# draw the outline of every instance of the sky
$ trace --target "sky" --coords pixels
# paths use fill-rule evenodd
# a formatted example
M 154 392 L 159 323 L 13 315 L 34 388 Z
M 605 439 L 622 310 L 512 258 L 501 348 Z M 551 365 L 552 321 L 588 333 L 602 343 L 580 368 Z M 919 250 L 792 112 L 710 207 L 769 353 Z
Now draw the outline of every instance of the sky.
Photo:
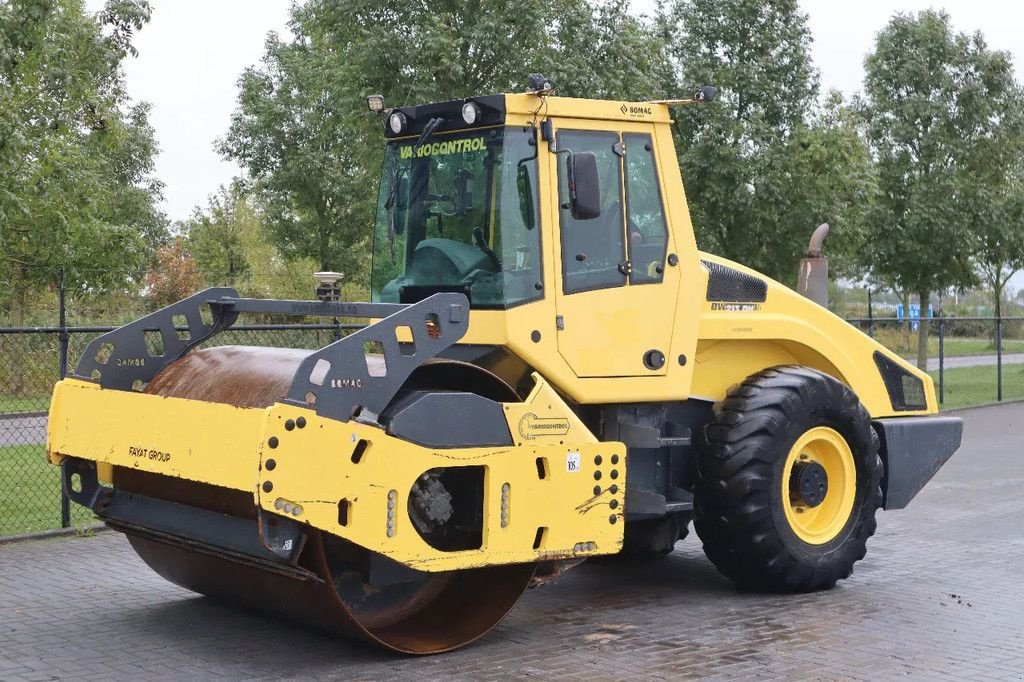
M 244 68 L 259 62 L 268 31 L 286 32 L 289 0 L 152 0 L 153 18 L 135 38 L 139 56 L 125 62 L 126 85 L 132 98 L 152 103 L 152 119 L 160 149 L 155 174 L 166 184 L 164 209 L 172 220 L 186 219 L 196 205 L 205 205 L 208 196 L 240 172 L 235 164 L 222 160 L 214 149 L 215 140 L 226 132 L 235 103 L 237 80 Z M 863 61 L 877 33 L 895 11 L 912 12 L 934 7 L 947 10 L 959 31 L 982 31 L 991 47 L 1012 52 L 1016 64 L 1024 64 L 1024 42 L 1019 31 L 1024 22 L 1024 5 L 1006 0 L 914 0 L 837 2 L 833 0 L 800 0 L 813 34 L 813 59 L 820 72 L 822 89 L 838 89 L 848 96 L 859 90 L 863 76 Z M 654 6 L 654 0 L 633 0 L 634 12 L 645 12 Z M 104 0 L 86 0 L 89 10 L 100 10 Z

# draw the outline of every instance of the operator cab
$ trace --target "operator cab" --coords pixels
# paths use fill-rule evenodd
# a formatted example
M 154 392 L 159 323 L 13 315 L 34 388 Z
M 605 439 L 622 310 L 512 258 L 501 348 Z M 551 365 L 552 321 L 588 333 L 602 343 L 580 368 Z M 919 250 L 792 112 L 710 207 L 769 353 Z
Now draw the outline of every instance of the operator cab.
M 537 150 L 534 130 L 503 125 L 502 98 L 478 98 L 472 103 L 457 101 L 405 108 L 388 116 L 389 141 L 381 174 L 374 242 L 371 279 L 373 300 L 382 302 L 413 303 L 435 293 L 456 291 L 467 295 L 474 309 L 505 309 L 542 297 L 541 246 L 537 200 Z
M 502 345 L 547 373 L 563 389 L 577 379 L 667 375 L 669 359 L 693 355 L 696 332 L 674 333 L 684 269 L 700 278 L 691 228 L 684 221 L 681 240 L 672 239 L 669 205 L 683 221 L 687 214 L 682 193 L 667 194 L 660 163 L 675 158 L 665 103 L 631 103 L 554 97 L 545 81 L 523 93 L 479 97 L 383 110 L 387 146 L 380 181 L 372 261 L 371 294 L 375 302 L 414 303 L 442 291 L 464 293 L 477 316 L 473 343 Z M 695 289 L 687 303 L 697 305 Z M 491 315 L 486 311 L 507 311 L 509 315 Z

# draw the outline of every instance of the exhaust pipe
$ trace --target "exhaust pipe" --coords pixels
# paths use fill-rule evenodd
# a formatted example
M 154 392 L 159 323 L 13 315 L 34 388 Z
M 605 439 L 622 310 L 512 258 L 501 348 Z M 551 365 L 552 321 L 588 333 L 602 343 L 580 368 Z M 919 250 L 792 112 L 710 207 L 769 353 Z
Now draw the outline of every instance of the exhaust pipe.
M 829 225 L 825 223 L 816 228 L 811 237 L 806 256 L 800 262 L 798 277 L 797 290 L 800 294 L 824 307 L 828 308 L 828 258 L 823 255 L 823 243 L 829 232 Z

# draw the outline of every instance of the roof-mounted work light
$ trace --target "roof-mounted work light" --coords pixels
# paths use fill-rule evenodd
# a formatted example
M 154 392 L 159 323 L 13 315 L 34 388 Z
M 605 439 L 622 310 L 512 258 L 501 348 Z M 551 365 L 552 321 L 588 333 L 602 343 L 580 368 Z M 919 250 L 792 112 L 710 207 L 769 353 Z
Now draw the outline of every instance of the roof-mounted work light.
M 379 113 L 384 110 L 384 99 L 383 95 L 377 94 L 373 94 L 366 97 L 368 108 L 371 112 Z
M 480 120 L 481 112 L 480 106 L 473 102 L 466 102 L 462 108 L 462 118 L 467 125 L 472 125 Z
M 403 133 L 407 128 L 408 120 L 404 113 L 395 110 L 388 118 L 388 125 L 392 133 L 396 135 Z

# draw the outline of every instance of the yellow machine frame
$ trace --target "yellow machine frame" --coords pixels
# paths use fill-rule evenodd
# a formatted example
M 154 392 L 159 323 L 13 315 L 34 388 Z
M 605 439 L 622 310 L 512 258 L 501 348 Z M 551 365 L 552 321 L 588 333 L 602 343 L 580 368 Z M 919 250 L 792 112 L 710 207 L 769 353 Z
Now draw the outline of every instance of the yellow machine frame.
M 662 349 L 669 361 L 659 371 L 645 368 L 637 351 L 630 358 L 633 369 L 599 377 L 578 376 L 560 351 L 558 333 L 559 297 L 550 292 L 540 300 L 505 311 L 472 310 L 469 331 L 460 343 L 497 345 L 507 347 L 579 405 L 695 399 L 719 401 L 730 387 L 762 368 L 793 363 L 818 369 L 851 386 L 873 418 L 936 413 L 938 408 L 931 378 L 837 316 L 781 284 L 739 264 L 697 249 L 671 132 L 668 106 L 661 103 L 635 103 L 552 97 L 545 97 L 542 109 L 534 95 L 505 95 L 507 125 L 533 125 L 539 113 L 554 120 L 556 130 L 564 128 L 648 133 L 652 136 L 659 180 L 668 226 L 667 253 L 677 255 L 679 265 L 665 268 L 663 281 L 571 294 L 593 300 L 586 316 L 563 317 L 564 325 L 584 325 L 590 335 L 598 335 L 606 343 L 582 348 L 588 365 L 608 364 L 609 348 L 617 356 L 645 340 Z M 542 246 L 546 292 L 562 291 L 561 244 L 558 234 L 558 214 L 556 156 L 543 145 L 538 145 Z M 718 263 L 766 281 L 768 290 L 766 301 L 755 306 L 715 306 L 705 298 L 709 276 L 704 262 Z M 896 412 L 872 358 L 877 351 L 925 383 L 927 410 Z M 651 333 L 664 325 L 668 335 Z M 534 331 L 540 331 L 540 341 L 533 340 Z
M 311 409 L 280 403 L 262 410 L 105 389 L 76 379 L 61 381 L 54 391 L 48 438 L 49 461 L 56 465 L 69 456 L 253 493 L 255 506 L 342 537 L 413 568 L 429 572 L 617 553 L 622 547 L 626 466 L 625 447 L 620 443 L 599 443 L 542 377 L 536 376 L 536 385 L 526 401 L 502 405 L 511 433 L 518 435 L 515 446 L 443 449 L 426 448 L 391 436 L 373 425 L 322 418 Z M 427 544 L 409 523 L 404 510 L 415 479 L 431 469 L 463 466 L 484 468 L 483 542 L 477 550 L 441 551 Z M 130 415 L 137 429 L 125 429 L 124 415 Z M 288 419 L 304 426 L 285 430 Z M 534 428 L 541 421 L 555 428 Z

